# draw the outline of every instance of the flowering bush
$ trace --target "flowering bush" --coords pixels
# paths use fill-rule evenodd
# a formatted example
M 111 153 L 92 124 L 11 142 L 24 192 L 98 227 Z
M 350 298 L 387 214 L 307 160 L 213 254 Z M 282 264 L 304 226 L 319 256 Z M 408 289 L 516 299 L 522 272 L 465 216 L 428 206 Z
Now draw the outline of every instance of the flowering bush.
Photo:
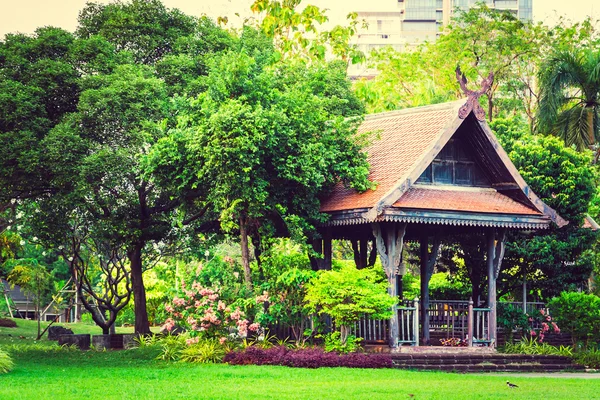
M 541 343 L 543 342 L 545 337 L 551 330 L 555 333 L 560 333 L 560 330 L 556 323 L 552 319 L 552 318 L 548 312 L 543 309 L 540 309 L 531 314 L 533 315 L 526 314 L 531 325 L 531 328 L 529 332 L 530 336 L 537 339 Z
M 219 290 L 204 287 L 198 283 L 194 282 L 189 290 L 182 281 L 183 295 L 174 297 L 171 304 L 166 304 L 165 309 L 170 316 L 166 321 L 163 327 L 170 332 L 176 325 L 186 328 L 190 333 L 190 346 L 197 337 L 208 338 L 218 338 L 223 344 L 231 334 L 236 334 L 240 337 L 246 337 L 249 331 L 257 331 L 261 326 L 256 323 L 250 324 L 240 307 L 231 305 L 220 299 Z
M 230 352 L 225 356 L 224 361 L 232 365 L 277 365 L 306 368 L 333 367 L 366 368 L 392 368 L 392 360 L 390 354 L 369 354 L 361 353 L 339 354 L 331 352 L 325 352 L 320 348 L 311 348 L 291 350 L 283 346 L 271 347 L 273 348 L 264 349 L 253 347 L 249 347 L 243 350 Z

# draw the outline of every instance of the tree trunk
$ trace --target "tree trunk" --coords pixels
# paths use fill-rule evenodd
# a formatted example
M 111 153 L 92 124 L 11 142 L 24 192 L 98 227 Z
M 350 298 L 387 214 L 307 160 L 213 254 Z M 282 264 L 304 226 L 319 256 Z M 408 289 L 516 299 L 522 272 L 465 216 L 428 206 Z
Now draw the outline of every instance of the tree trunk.
M 244 270 L 244 274 L 246 286 L 250 289 L 252 289 L 251 272 L 250 268 L 249 253 L 248 236 L 247 227 L 248 221 L 246 216 L 240 216 L 239 224 L 240 226 L 240 240 L 241 244 L 242 264 Z
M 340 328 L 340 341 L 342 345 L 345 345 L 350 332 L 350 327 L 346 325 L 341 325 Z
M 595 144 L 594 119 L 594 108 L 592 107 L 587 107 L 587 114 L 588 132 L 588 136 L 589 146 L 593 146 Z
M 140 242 L 133 245 L 133 247 L 128 253 L 128 258 L 130 262 L 132 290 L 134 297 L 135 323 L 135 333 L 143 335 L 150 334 L 149 322 L 146 305 L 146 298 L 145 289 L 143 281 L 143 274 L 141 252 L 144 244 Z

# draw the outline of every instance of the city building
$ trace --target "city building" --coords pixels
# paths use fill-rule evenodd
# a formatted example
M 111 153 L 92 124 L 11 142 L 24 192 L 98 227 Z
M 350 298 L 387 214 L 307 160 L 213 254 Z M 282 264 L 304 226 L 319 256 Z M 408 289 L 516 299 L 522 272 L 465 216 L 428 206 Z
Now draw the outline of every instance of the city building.
M 368 55 L 374 49 L 390 46 L 398 51 L 403 51 L 408 46 L 414 46 L 427 41 L 434 41 L 440 33 L 442 26 L 449 23 L 454 12 L 459 9 L 467 9 L 477 5 L 482 0 L 389 0 L 389 8 L 376 10 L 358 11 L 359 20 L 365 20 L 369 27 L 359 32 L 356 43 L 361 51 Z M 484 0 L 488 7 L 503 10 L 508 10 L 523 21 L 530 21 L 532 17 L 532 0 Z M 364 66 L 355 66 L 349 70 L 350 76 L 357 76 L 364 75 L 366 71 Z

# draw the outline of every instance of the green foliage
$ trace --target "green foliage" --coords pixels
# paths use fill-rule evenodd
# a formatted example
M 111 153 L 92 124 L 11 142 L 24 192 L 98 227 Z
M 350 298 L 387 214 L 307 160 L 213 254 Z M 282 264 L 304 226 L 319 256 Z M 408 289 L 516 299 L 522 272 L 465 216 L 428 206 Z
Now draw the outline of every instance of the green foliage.
M 576 146 L 578 150 L 584 150 L 598 141 L 600 123 L 598 119 L 600 88 L 600 51 L 588 48 L 584 49 L 571 48 L 567 50 L 561 48 L 551 54 L 540 68 L 539 83 L 541 89 L 540 104 L 538 111 L 539 123 L 537 129 L 543 133 L 551 133 L 561 138 L 567 146 Z
M 464 282 L 454 278 L 447 272 L 440 272 L 432 274 L 430 281 L 429 288 L 430 298 L 437 300 L 448 300 L 467 299 L 470 295 L 470 287 Z M 409 273 L 408 273 L 403 276 L 403 298 L 410 300 L 420 296 L 420 277 Z
M 179 360 L 183 362 L 207 364 L 205 363 L 218 363 L 222 362 L 226 352 L 224 346 L 215 339 L 205 339 L 191 344 L 187 346 L 180 351 L 180 356 Z
M 569 221 L 569 225 L 560 229 L 552 228 L 546 235 L 531 237 L 525 234 L 515 234 L 509 237 L 503 265 L 505 271 L 513 270 L 513 276 L 505 273 L 502 277 L 508 285 L 517 286 L 525 273 L 529 280 L 535 280 L 537 288 L 541 289 L 543 296 L 548 297 L 556 295 L 565 288 L 581 286 L 589 277 L 594 265 L 584 251 L 591 249 L 596 240 L 597 234 L 590 230 L 580 228 L 589 204 L 595 193 L 595 177 L 594 168 L 590 163 L 590 153 L 577 153 L 574 149 L 565 147 L 559 139 L 551 136 L 532 136 L 528 135 L 513 143 L 513 149 L 509 156 L 525 180 L 539 197 L 565 219 Z M 521 273 L 514 274 L 515 269 Z
M 345 342 L 342 342 L 341 332 L 334 331 L 324 336 L 324 347 L 326 352 L 332 352 L 341 353 L 345 354 L 355 352 L 361 349 L 360 343 L 362 340 L 361 338 L 357 338 L 353 335 L 348 335 Z
M 504 329 L 511 339 L 514 331 L 525 333 L 529 326 L 528 316 L 524 313 L 522 308 L 512 304 L 499 302 L 498 304 L 497 323 L 497 327 Z
M 126 51 L 131 53 L 135 61 L 139 63 L 151 64 L 173 51 L 173 47 L 179 38 L 192 35 L 198 22 L 196 18 L 188 16 L 175 9 L 171 10 L 166 8 L 159 0 L 133 0 L 129 2 L 118 2 L 109 4 L 89 3 L 79 13 L 79 26 L 76 32 L 77 36 L 88 39 L 98 36 L 104 37 L 119 51 Z
M 13 369 L 14 365 L 14 364 L 9 354 L 4 351 L 0 349 L 0 374 L 4 374 L 9 372 Z
M 530 338 L 528 339 L 524 337 L 519 341 L 515 343 L 507 342 L 500 350 L 505 353 L 512 354 L 550 355 L 554 355 L 570 357 L 573 356 L 573 351 L 571 347 L 565 346 L 556 347 L 545 343 L 539 343 L 536 338 Z
M 308 312 L 330 315 L 341 334 L 341 341 L 344 345 L 349 332 L 350 326 L 364 316 L 375 319 L 385 319 L 389 318 L 396 300 L 387 294 L 387 281 L 384 281 L 374 268 L 367 268 L 359 270 L 353 265 L 344 265 L 335 270 L 325 271 L 319 271 L 316 278 L 308 284 L 306 298 Z
M 587 349 L 589 350 L 575 352 L 573 356 L 573 361 L 578 364 L 586 366 L 587 368 L 600 369 L 600 349 Z
M 331 54 L 346 62 L 356 63 L 364 60 L 364 56 L 351 41 L 356 33 L 359 22 L 357 13 L 351 13 L 347 15 L 348 25 L 336 25 L 330 30 L 322 30 L 320 26 L 329 20 L 326 14 L 327 9 L 320 9 L 313 5 L 307 5 L 303 8 L 299 6 L 303 0 L 286 0 L 282 1 L 262 0 L 255 0 L 251 7 L 253 12 L 259 14 L 257 28 L 268 37 L 273 38 L 273 42 L 283 58 L 297 57 L 312 61 L 323 60 Z
M 305 330 L 308 328 L 307 323 L 307 319 L 303 312 L 305 305 L 305 298 L 307 291 L 307 284 L 317 275 L 312 270 L 304 269 L 292 268 L 281 273 L 270 287 L 271 299 L 267 312 L 267 321 L 270 323 L 277 323 L 291 327 L 295 342 L 300 343 L 306 341 Z
M 571 334 L 573 338 L 574 342 L 582 341 L 589 345 L 590 342 L 600 342 L 600 298 L 594 295 L 577 292 L 562 292 L 559 297 L 552 299 L 549 304 L 553 316 L 562 330 Z

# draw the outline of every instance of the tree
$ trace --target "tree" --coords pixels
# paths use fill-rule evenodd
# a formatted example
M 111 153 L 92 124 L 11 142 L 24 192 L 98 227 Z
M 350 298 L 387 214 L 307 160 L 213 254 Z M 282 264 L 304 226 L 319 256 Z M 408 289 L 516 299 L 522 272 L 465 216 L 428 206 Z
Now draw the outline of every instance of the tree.
M 373 319 L 390 319 L 392 307 L 397 300 L 387 295 L 387 283 L 374 268 L 366 268 L 359 270 L 351 264 L 347 264 L 329 271 L 317 271 L 317 277 L 308 284 L 305 299 L 309 312 L 330 315 L 339 331 L 342 345 L 346 343 L 352 325 L 362 317 L 367 316 Z
M 80 11 L 78 20 L 79 24 L 75 34 L 81 38 L 90 39 L 96 36 L 101 36 L 113 44 L 118 52 L 129 52 L 136 63 L 147 64 L 153 64 L 172 53 L 176 44 L 180 38 L 193 35 L 198 22 L 196 18 L 184 14 L 177 9 L 167 9 L 160 0 L 132 0 L 128 2 L 117 1 L 109 4 L 103 4 L 90 2 Z
M 35 313 L 37 321 L 38 332 L 36 340 L 40 339 L 42 333 L 41 328 L 41 309 L 47 299 L 51 287 L 50 282 L 50 275 L 44 266 L 40 265 L 36 259 L 20 259 L 15 261 L 11 271 L 8 275 L 8 280 L 11 284 L 20 286 L 25 294 L 33 299 Z
M 510 156 L 516 167 L 535 193 L 547 204 L 554 209 L 564 218 L 569 221 L 569 225 L 560 229 L 554 227 L 546 234 L 532 237 L 523 233 L 515 235 L 509 238 L 503 264 L 506 282 L 505 290 L 518 287 L 524 276 L 533 281 L 545 297 L 559 294 L 564 288 L 582 286 L 590 276 L 593 266 L 586 254 L 586 250 L 591 249 L 597 238 L 597 234 L 589 229 L 581 228 L 591 200 L 595 193 L 595 177 L 589 154 L 582 154 L 564 146 L 559 139 L 549 136 L 526 136 L 514 143 Z
M 355 44 L 350 43 L 352 38 L 357 32 L 359 22 L 357 13 L 347 14 L 348 26 L 336 25 L 330 30 L 323 30 L 320 26 L 329 20 L 326 14 L 327 9 L 321 9 L 313 5 L 307 5 L 300 10 L 301 0 L 255 0 L 250 9 L 259 16 L 255 27 L 268 37 L 273 39 L 275 47 L 283 58 L 296 57 L 308 60 L 323 61 L 331 54 L 347 63 L 356 63 L 364 61 L 364 55 Z
M 207 201 L 220 215 L 221 226 L 227 231 L 239 231 L 246 282 L 250 287 L 249 238 L 264 235 L 291 235 L 303 242 L 312 225 L 323 218 L 319 211 L 319 196 L 339 180 L 360 190 L 370 187 L 367 177 L 368 169 L 365 156 L 360 150 L 363 141 L 356 134 L 359 118 L 347 119 L 343 116 L 360 114 L 362 105 L 351 93 L 349 83 L 344 76 L 344 65 L 339 63 L 306 65 L 294 62 L 276 63 L 272 50 L 254 30 L 246 29 L 241 39 L 241 52 L 230 51 L 214 58 L 207 80 L 208 89 L 181 114 L 187 115 L 177 129 L 160 141 L 149 165 L 153 172 L 181 186 L 207 187 Z
M 540 104 L 538 111 L 539 122 L 537 129 L 542 132 L 551 133 L 561 138 L 568 147 L 574 145 L 580 150 L 591 147 L 595 145 L 599 134 L 599 124 L 598 115 L 600 104 L 600 51 L 589 49 L 572 49 L 568 50 L 560 50 L 550 56 L 540 68 L 539 83 L 541 91 Z
M 428 43 L 403 52 L 397 52 L 389 48 L 372 53 L 371 62 L 381 73 L 372 80 L 359 80 L 356 85 L 357 94 L 367 103 L 369 110 L 377 112 L 436 103 L 460 98 L 465 95 L 459 91 L 454 76 L 454 70 L 458 64 L 474 87 L 492 72 L 495 80 L 486 93 L 488 110 L 487 116 L 490 121 L 500 113 L 498 107 L 500 99 L 504 108 L 513 107 L 520 111 L 531 107 L 531 90 L 535 88 L 530 79 L 535 65 L 548 41 L 548 30 L 540 24 L 522 22 L 508 11 L 492 9 L 481 3 L 482 6 L 458 11 L 450 24 L 444 28 L 435 43 Z

